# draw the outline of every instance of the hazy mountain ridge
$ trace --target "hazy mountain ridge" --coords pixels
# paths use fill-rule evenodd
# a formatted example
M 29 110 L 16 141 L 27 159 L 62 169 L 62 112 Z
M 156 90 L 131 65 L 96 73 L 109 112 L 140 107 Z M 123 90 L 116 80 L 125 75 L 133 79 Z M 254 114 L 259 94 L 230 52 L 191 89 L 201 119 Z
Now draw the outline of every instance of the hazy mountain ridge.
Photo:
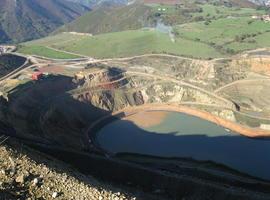
M 266 6 L 264 5 L 269 6 L 270 6 L 270 0 L 248 0 L 258 5 Z
M 42 37 L 47 35 L 58 27 L 66 23 L 71 21 L 82 14 L 89 10 L 84 5 L 77 4 L 63 0 L 22 0 L 18 1 L 2 0 L 0 2 L 0 43 L 15 42 L 20 42 L 37 38 Z
M 77 3 L 79 3 L 88 7 L 94 7 L 98 5 L 100 5 L 106 3 L 120 5 L 124 5 L 128 3 L 130 1 L 128 0 L 67 0 L 69 1 Z
M 82 4 L 90 7 L 93 6 L 98 5 L 104 3 L 121 4 L 127 4 L 132 1 L 130 0 L 67 0 L 70 1 Z M 230 1 L 224 1 L 222 2 L 227 2 L 238 3 L 242 4 L 246 1 L 247 5 L 250 1 L 251 2 L 257 5 L 266 6 L 264 5 L 268 6 L 269 5 L 270 7 L 270 0 L 232 0 Z M 135 2 L 137 0 L 133 1 Z M 203 0 L 202 2 L 204 2 Z

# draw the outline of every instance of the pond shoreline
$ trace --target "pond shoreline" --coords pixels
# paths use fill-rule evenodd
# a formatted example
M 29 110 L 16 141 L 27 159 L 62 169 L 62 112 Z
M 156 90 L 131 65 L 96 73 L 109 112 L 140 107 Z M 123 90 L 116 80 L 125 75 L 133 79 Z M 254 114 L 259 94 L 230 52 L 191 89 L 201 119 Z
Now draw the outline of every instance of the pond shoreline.
M 124 109 L 113 113 L 109 116 L 106 116 L 98 120 L 89 127 L 86 133 L 89 138 L 95 139 L 96 133 L 103 127 L 107 124 L 115 120 L 120 120 L 126 118 L 139 112 L 146 111 L 169 111 L 178 112 L 197 117 L 206 120 L 224 128 L 229 130 L 227 131 L 232 131 L 244 136 L 252 138 L 261 138 L 270 139 L 270 131 L 265 130 L 258 128 L 253 128 L 236 123 L 222 118 L 205 111 L 203 111 L 185 106 L 180 105 L 158 104 L 143 104 L 145 105 L 124 108 Z

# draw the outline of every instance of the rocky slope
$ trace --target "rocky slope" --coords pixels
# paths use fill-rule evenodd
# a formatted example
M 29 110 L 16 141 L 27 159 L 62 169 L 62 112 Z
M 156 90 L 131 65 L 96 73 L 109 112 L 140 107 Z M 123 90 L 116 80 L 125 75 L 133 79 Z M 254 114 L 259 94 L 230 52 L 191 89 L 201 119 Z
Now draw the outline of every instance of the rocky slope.
M 117 186 L 99 181 L 92 177 L 79 173 L 76 169 L 47 155 L 42 154 L 14 141 L 10 142 L 6 145 L 0 144 L 0 199 L 27 199 L 31 200 L 38 199 L 64 199 L 69 200 L 73 199 L 92 200 L 105 200 L 109 199 L 114 200 L 124 200 L 128 199 L 132 200 L 139 199 L 162 199 L 150 194 L 143 193 L 142 191 L 133 189 L 126 187 L 121 189 Z
M 15 43 L 33 39 L 43 37 L 65 23 L 69 22 L 76 18 L 88 10 L 86 7 L 79 4 L 68 2 L 64 0 L 22 0 L 18 1 L 2 0 L 0 2 L 0 43 L 15 42 Z
M 134 83 L 119 72 L 108 70 L 102 70 L 97 72 L 84 73 L 84 76 L 77 75 L 74 79 L 70 77 L 62 76 L 51 76 L 40 82 L 33 83 L 29 82 L 22 86 L 18 85 L 17 89 L 7 95 L 7 99 L 2 98 L 2 105 L 0 111 L 0 121 L 7 121 L 7 126 L 11 125 L 10 130 L 14 129 L 14 131 L 9 131 L 10 134 L 15 131 L 18 137 L 22 137 L 39 141 L 43 143 L 57 144 L 61 146 L 70 147 L 78 149 L 86 149 L 89 143 L 85 137 L 84 132 L 89 125 L 97 119 L 114 111 L 130 105 L 143 104 L 143 98 L 140 92 L 136 91 L 130 92 L 116 90 L 119 88 L 126 88 L 135 87 Z

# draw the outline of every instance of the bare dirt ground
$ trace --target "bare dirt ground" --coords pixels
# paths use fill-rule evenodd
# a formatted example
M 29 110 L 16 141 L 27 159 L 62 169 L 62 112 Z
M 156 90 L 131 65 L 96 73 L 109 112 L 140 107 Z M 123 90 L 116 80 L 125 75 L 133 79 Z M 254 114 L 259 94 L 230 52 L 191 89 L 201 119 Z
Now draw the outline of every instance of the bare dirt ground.
M 157 125 L 161 123 L 168 113 L 163 111 L 150 112 L 146 112 L 145 111 L 141 112 L 135 114 L 137 115 L 131 115 L 124 118 L 122 119 L 125 120 L 131 121 L 133 122 L 137 125 L 141 127 L 149 127 Z
M 0 199 L 3 200 L 24 200 L 22 199 L 32 200 L 37 199 L 41 200 L 58 199 L 65 199 L 69 200 L 74 199 L 78 200 L 82 199 L 93 200 L 123 200 L 128 199 L 132 200 L 139 199 L 158 199 L 156 198 L 138 191 L 129 191 L 98 181 L 93 177 L 81 174 L 70 166 L 53 158 L 35 151 L 16 142 L 9 142 L 9 144 L 0 144 Z

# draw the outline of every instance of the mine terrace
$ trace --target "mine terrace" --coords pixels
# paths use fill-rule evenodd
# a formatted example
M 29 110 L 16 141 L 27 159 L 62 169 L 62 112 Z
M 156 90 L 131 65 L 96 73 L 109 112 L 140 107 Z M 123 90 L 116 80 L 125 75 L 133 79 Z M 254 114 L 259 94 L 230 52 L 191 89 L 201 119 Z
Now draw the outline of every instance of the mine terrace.
M 158 166 L 162 165 L 162 169 L 171 170 L 170 162 L 176 165 L 175 177 L 184 173 L 189 177 L 186 182 L 195 181 L 194 175 L 201 177 L 205 182 L 214 181 L 216 185 L 227 182 L 236 187 L 238 182 L 245 183 L 245 187 L 262 194 L 270 187 L 266 180 L 270 180 L 267 174 L 269 159 L 261 159 L 260 154 L 269 149 L 270 123 L 270 95 L 269 91 L 270 81 L 270 53 L 269 49 L 258 49 L 240 54 L 231 59 L 200 60 L 171 55 L 159 54 L 149 54 L 138 56 L 119 58 L 97 59 L 86 57 L 71 59 L 50 59 L 38 56 L 30 56 L 26 57 L 18 53 L 8 53 L 1 56 L 1 61 L 6 67 L 11 57 L 14 63 L 9 67 L 1 68 L 1 108 L 0 117 L 11 130 L 10 136 L 15 136 L 36 147 L 41 149 L 45 147 L 51 149 L 70 149 L 77 152 L 86 152 L 89 156 L 96 155 L 110 158 L 117 161 L 133 163 L 140 166 L 160 170 Z M 201 148 L 214 148 L 210 151 L 224 152 L 224 148 L 230 149 L 230 156 L 234 155 L 235 151 L 239 151 L 236 155 L 242 157 L 243 164 L 250 156 L 257 160 L 249 169 L 235 162 L 200 156 Z M 208 147 L 198 143 L 194 144 L 196 148 L 185 155 L 175 150 L 167 152 L 163 143 L 153 143 L 158 135 L 169 144 L 173 141 L 196 141 L 205 142 Z M 199 129 L 185 129 L 185 124 L 175 126 L 175 117 L 181 118 L 188 123 L 198 124 Z M 126 136 L 135 138 L 127 149 L 120 143 L 125 141 Z M 144 138 L 143 143 L 137 135 L 129 134 L 129 129 L 137 131 L 150 139 Z M 137 144 L 140 148 L 146 145 L 159 147 L 154 152 L 143 148 L 138 151 Z M 157 135 L 159 124 L 166 128 Z M 114 144 L 107 143 L 113 135 L 115 139 Z M 253 187 L 253 181 L 262 185 L 262 187 Z M 180 135 L 183 130 L 189 135 Z M 203 160 L 198 162 L 192 158 L 198 158 Z M 238 146 L 234 146 L 234 141 L 238 141 Z M 237 150 L 239 145 L 242 145 L 242 150 Z M 226 180 L 221 174 L 226 173 Z M 213 136 L 210 130 L 215 130 Z M 247 147 L 252 146 L 251 152 Z M 212 173 L 213 170 L 221 173 Z M 208 134 L 203 130 L 207 128 Z M 119 132 L 125 134 L 118 136 Z M 253 171 L 252 167 L 259 170 Z M 186 171 L 187 167 L 192 171 Z
M 72 194 L 69 190 L 73 185 L 73 181 L 66 190 L 62 188 L 69 179 L 58 167 L 53 167 L 48 171 L 45 166 L 57 159 L 83 174 L 127 190 L 146 192 L 155 199 L 184 200 L 270 200 L 270 194 L 270 42 L 270 30 L 268 2 L 255 0 L 199 0 L 160 0 L 112 1 L 112 3 L 99 4 L 99 0 L 84 5 L 62 1 L 14 1 L 2 0 L 5 9 L 0 13 L 0 42 L 7 45 L 0 45 L 0 150 L 4 159 L 0 166 L 10 166 L 7 171 L 0 171 L 0 178 L 5 177 L 5 182 L 0 181 L 0 200 L 5 187 L 5 194 L 27 199 L 33 193 L 37 194 L 34 199 L 63 198 Z M 92 178 L 85 179 L 78 175 L 77 182 L 81 182 L 86 188 L 93 183 L 98 190 L 89 196 L 85 194 L 77 195 L 83 190 L 79 189 L 71 199 L 111 199 L 120 200 L 120 194 L 115 198 L 104 196 Z M 49 190 L 33 184 L 35 176 L 23 183 L 23 177 L 17 177 L 14 170 L 18 172 L 25 171 L 45 171 L 44 176 L 37 180 L 40 184 L 49 185 Z M 39 155 L 29 159 L 24 158 L 22 151 Z M 56 171 L 62 181 L 51 177 L 51 171 Z M 52 188 L 49 184 L 53 181 L 57 182 L 58 188 Z M 35 167 L 25 169 L 22 165 Z M 15 160 L 17 150 L 19 155 Z

